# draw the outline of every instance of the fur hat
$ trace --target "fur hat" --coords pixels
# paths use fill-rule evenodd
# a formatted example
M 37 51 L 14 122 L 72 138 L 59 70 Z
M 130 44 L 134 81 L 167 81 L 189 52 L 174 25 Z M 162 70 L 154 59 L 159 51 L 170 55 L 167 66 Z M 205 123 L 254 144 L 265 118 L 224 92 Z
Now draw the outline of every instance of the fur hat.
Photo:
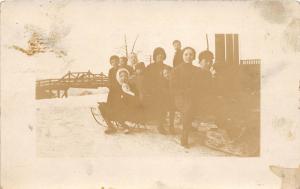
M 128 86 L 128 83 L 121 83 L 120 78 L 120 73 L 122 72 L 126 72 L 128 75 L 129 77 L 129 71 L 125 68 L 122 68 L 118 69 L 116 76 L 116 78 L 118 82 L 121 86 L 123 92 L 129 95 L 134 96 L 136 95 L 131 91 L 129 84 Z
M 122 72 L 126 72 L 129 78 L 129 71 L 125 68 L 121 68 L 119 69 L 118 69 L 116 74 L 116 78 L 119 84 L 121 84 L 120 77 L 120 73 Z

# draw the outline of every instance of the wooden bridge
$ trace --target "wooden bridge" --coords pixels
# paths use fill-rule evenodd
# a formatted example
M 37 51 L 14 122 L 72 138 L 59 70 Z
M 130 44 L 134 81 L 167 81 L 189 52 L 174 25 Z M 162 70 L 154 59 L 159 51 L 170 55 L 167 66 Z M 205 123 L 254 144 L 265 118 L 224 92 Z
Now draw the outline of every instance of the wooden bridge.
M 57 97 L 59 98 L 68 97 L 68 89 L 71 88 L 91 88 L 106 87 L 108 82 L 108 77 L 102 73 L 98 74 L 94 74 L 89 71 L 87 72 L 70 72 L 70 71 L 60 79 L 51 79 L 37 80 L 36 83 L 36 99 L 54 98 Z
M 259 59 L 246 59 L 244 60 L 240 60 L 240 64 L 243 65 L 254 65 L 261 64 L 261 60 Z

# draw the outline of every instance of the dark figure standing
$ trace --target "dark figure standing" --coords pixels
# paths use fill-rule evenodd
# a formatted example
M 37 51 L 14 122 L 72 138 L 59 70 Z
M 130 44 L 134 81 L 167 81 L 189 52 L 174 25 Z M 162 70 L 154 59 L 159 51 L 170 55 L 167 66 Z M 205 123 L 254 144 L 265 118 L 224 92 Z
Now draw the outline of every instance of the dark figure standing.
M 114 106 L 116 101 L 118 90 L 118 82 L 116 78 L 117 71 L 119 67 L 119 57 L 116 55 L 114 55 L 110 57 L 110 59 L 111 69 L 109 70 L 108 79 L 108 85 L 109 91 L 107 99 L 107 104 L 111 105 L 109 106 Z M 106 129 L 105 133 L 109 134 L 114 132 L 117 130 L 111 125 L 113 124 L 108 124 L 108 128 Z
M 171 92 L 170 84 L 171 74 L 171 67 L 165 67 L 163 71 L 163 75 L 165 79 L 163 80 L 164 84 L 163 85 L 167 87 L 165 88 L 161 91 L 164 97 L 165 96 L 169 98 L 166 98 L 164 103 L 166 104 L 167 110 L 169 114 L 169 133 L 171 134 L 175 134 L 174 124 L 175 118 L 175 110 L 176 112 L 175 102 L 173 96 Z
M 243 105 L 239 103 L 239 99 L 230 97 L 226 94 L 218 89 L 217 81 L 218 83 L 222 77 L 220 79 L 220 73 L 218 70 L 216 71 L 212 64 L 214 59 L 213 55 L 210 51 L 206 50 L 199 54 L 199 58 L 200 70 L 201 79 L 199 83 L 200 90 L 205 91 L 205 93 L 201 94 L 198 102 L 199 111 L 201 112 L 203 116 L 208 115 L 215 117 L 215 122 L 217 126 L 217 130 L 224 132 L 230 137 L 234 137 L 239 136 L 243 130 L 237 121 L 242 120 L 246 120 L 249 114 L 245 113 L 246 109 L 243 109 Z
M 170 69 L 170 67 L 162 62 L 166 59 L 166 54 L 164 48 L 159 47 L 154 50 L 153 55 L 154 63 L 148 65 L 145 70 L 144 75 L 143 90 L 143 94 L 145 109 L 148 115 L 148 119 L 153 120 L 153 119 L 159 121 L 158 127 L 158 131 L 163 134 L 167 133 L 166 132 L 164 126 L 163 126 L 168 109 L 168 105 L 166 102 L 168 98 L 168 94 L 161 92 L 169 88 L 168 82 L 164 82 L 167 80 L 163 75 L 164 69 Z
M 192 126 L 193 117 L 195 113 L 197 97 L 200 92 L 198 91 L 199 73 L 199 68 L 193 65 L 192 63 L 195 58 L 196 53 L 194 49 L 190 47 L 183 48 L 183 63 L 177 66 L 173 71 L 171 75 L 171 91 L 174 96 L 176 108 L 181 112 L 182 116 L 183 123 L 183 127 L 181 139 L 181 143 L 184 147 L 188 147 L 188 136 Z
M 118 83 L 116 77 L 117 70 L 119 69 L 119 57 L 116 55 L 114 55 L 110 57 L 110 61 L 111 67 L 109 71 L 108 78 L 108 86 L 109 90 L 107 102 L 110 103 L 111 99 L 113 96 L 114 92 L 117 87 Z
M 210 116 L 215 115 L 214 116 L 220 117 L 219 115 L 217 116 L 216 113 L 218 111 L 220 112 L 222 107 L 220 105 L 218 101 L 217 96 L 214 78 L 216 74 L 216 72 L 212 66 L 214 57 L 212 52 L 208 51 L 210 50 L 205 50 L 200 53 L 198 57 L 199 61 L 200 68 L 199 71 L 199 79 L 198 88 L 200 92 L 198 95 L 197 110 L 197 111 L 202 118 L 206 118 Z
M 175 54 L 173 60 L 173 66 L 174 68 L 183 62 L 182 56 L 181 43 L 179 40 L 174 40 L 173 42 L 173 46 L 175 50 Z

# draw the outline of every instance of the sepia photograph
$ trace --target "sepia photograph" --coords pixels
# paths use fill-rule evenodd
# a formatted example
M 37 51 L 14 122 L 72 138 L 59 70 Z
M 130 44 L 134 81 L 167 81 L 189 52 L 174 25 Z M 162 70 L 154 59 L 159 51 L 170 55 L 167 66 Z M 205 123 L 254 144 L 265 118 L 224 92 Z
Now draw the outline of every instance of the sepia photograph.
M 228 189 L 249 188 L 267 189 L 272 188 L 295 189 L 300 186 L 299 166 L 300 162 L 300 122 L 299 118 L 300 96 L 300 3 L 294 0 L 210 1 L 112 1 L 80 0 L 24 1 L 1 1 L 1 185 L 0 189 L 29 189 L 33 188 L 54 189 L 64 188 L 117 189 L 188 189 L 207 188 Z
M 135 154 L 142 153 L 150 154 L 154 152 L 163 155 L 182 154 L 191 152 L 199 155 L 210 156 L 259 156 L 260 106 L 260 60 L 255 57 L 251 59 L 241 59 L 239 53 L 240 45 L 246 49 L 248 44 L 243 44 L 238 34 L 212 34 L 209 42 L 208 34 L 199 32 L 199 40 L 205 48 L 196 51 L 194 47 L 183 47 L 181 40 L 175 39 L 169 42 L 169 48 L 174 48 L 172 54 L 167 54 L 163 46 L 155 47 L 152 52 L 145 52 L 137 39 L 142 38 L 142 34 L 137 35 L 131 48 L 127 42 L 126 34 L 119 36 L 120 40 L 125 39 L 118 50 L 119 54 L 109 54 L 105 57 L 107 65 L 101 69 L 99 62 L 101 73 L 93 73 L 86 62 L 87 71 L 74 72 L 70 71 L 58 78 L 40 79 L 36 81 L 36 98 L 40 107 L 37 107 L 38 131 L 37 135 L 38 149 L 41 154 L 55 155 L 53 148 L 57 155 L 69 152 L 63 146 L 66 137 L 72 140 L 67 149 L 76 147 L 80 154 L 84 155 L 85 149 L 89 153 L 96 153 L 100 155 L 127 155 L 132 153 L 130 149 L 135 146 Z M 39 52 L 43 45 L 42 40 L 33 36 L 32 40 L 34 45 L 27 47 Z M 100 151 L 93 152 L 90 146 L 76 143 L 80 138 L 86 142 L 97 141 L 92 146 Z M 72 134 L 74 130 L 80 131 L 81 135 Z M 92 131 L 91 135 L 85 132 L 86 128 Z M 115 49 L 114 44 L 105 48 Z M 152 47 L 151 41 L 144 39 Z M 209 49 L 211 42 L 215 48 Z M 194 43 L 185 40 L 184 44 Z M 166 62 L 167 55 L 171 61 Z M 90 141 L 85 140 L 88 134 Z M 58 145 L 52 146 L 55 140 Z M 142 56 L 149 53 L 149 57 Z M 58 149 L 65 149 L 59 153 Z M 117 150 L 116 146 L 122 149 Z M 68 67 L 71 71 L 73 67 Z M 55 104 L 59 103 L 59 108 Z M 78 145 L 83 147 L 78 149 Z M 139 47 L 138 51 L 135 46 Z

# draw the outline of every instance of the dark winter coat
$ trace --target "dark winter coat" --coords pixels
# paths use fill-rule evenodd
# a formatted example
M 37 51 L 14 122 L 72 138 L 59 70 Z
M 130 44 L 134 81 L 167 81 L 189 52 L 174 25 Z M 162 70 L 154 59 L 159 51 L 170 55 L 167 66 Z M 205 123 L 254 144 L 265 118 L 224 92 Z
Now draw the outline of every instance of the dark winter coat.
M 182 55 L 182 50 L 177 50 L 175 53 L 173 60 L 173 67 L 175 68 L 176 67 L 183 62 Z
M 198 84 L 200 76 L 199 73 L 199 68 L 196 67 L 191 64 L 185 63 L 183 63 L 174 68 L 171 74 L 171 92 L 175 99 L 175 102 L 176 106 L 180 111 L 185 112 L 190 107 L 194 105 L 197 100 L 197 97 L 200 91 L 199 92 Z
M 133 96 L 124 92 L 122 89 L 121 85 L 118 84 L 111 95 L 112 97 L 109 102 L 108 101 L 104 111 L 105 116 L 110 120 L 123 121 L 131 121 L 135 122 L 144 119 L 142 118 L 143 114 L 143 110 L 141 109 L 140 102 L 137 95 L 137 91 L 134 85 L 129 84 L 131 90 L 135 95 Z
M 165 77 L 163 75 L 163 70 L 166 69 L 171 69 L 171 67 L 165 64 L 161 63 L 154 63 L 147 66 L 144 72 L 143 87 L 143 92 L 145 108 L 148 114 L 152 116 L 153 116 L 154 119 L 161 119 L 164 115 L 168 109 L 168 103 L 166 103 L 169 98 L 169 94 L 165 91 L 169 91 L 169 83 Z

